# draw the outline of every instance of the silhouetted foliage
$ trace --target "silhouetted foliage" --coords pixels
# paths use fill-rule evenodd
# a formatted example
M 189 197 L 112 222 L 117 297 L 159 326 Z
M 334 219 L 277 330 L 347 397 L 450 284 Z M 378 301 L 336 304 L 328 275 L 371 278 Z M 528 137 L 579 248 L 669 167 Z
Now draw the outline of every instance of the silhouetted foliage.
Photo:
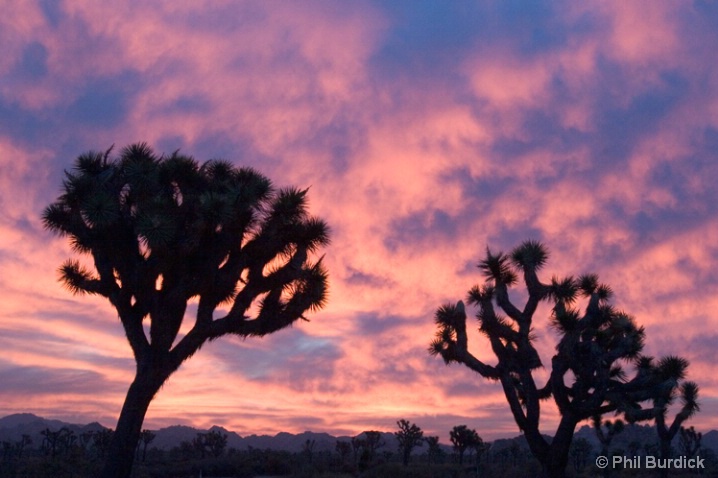
M 588 464 L 593 448 L 587 439 L 583 438 L 578 438 L 572 442 L 570 450 L 570 455 L 574 469 L 578 473 L 582 472 Z
M 614 421 L 607 420 L 602 423 L 601 421 L 601 417 L 597 415 L 592 418 L 593 427 L 597 437 L 602 446 L 600 454 L 603 456 L 610 457 L 610 445 L 614 438 L 624 430 L 624 423 L 622 420 L 618 419 Z
M 156 434 L 149 430 L 142 430 L 140 437 L 140 442 L 142 450 L 142 458 L 141 456 L 142 462 L 146 460 L 147 449 L 150 443 L 156 438 Z
M 400 454 L 401 454 L 404 466 L 408 465 L 413 448 L 423 446 L 423 431 L 416 424 L 410 423 L 404 419 L 397 420 L 397 426 L 399 427 L 399 431 L 393 433 L 397 438 Z
M 60 454 L 68 454 L 77 439 L 73 431 L 65 427 L 63 427 L 58 430 L 51 430 L 47 428 L 41 432 L 43 439 L 41 447 L 44 452 L 54 458 Z
M 373 430 L 368 430 L 357 436 L 352 438 L 351 443 L 356 465 L 361 472 L 373 464 L 375 459 L 377 450 L 385 446 L 385 442 L 381 436 L 381 432 Z
M 335 445 L 335 449 L 340 457 L 340 462 L 343 467 L 347 464 L 347 460 L 352 451 L 352 446 L 351 442 L 344 441 L 338 440 Z
M 600 415 L 597 415 L 592 418 L 592 421 L 595 433 L 601 444 L 601 448 L 600 455 L 612 460 L 613 454 L 610 449 L 611 444 L 614 438 L 624 430 L 624 423 L 621 419 L 617 419 L 614 421 L 607 420 L 602 423 Z M 613 466 L 608 466 L 603 469 L 603 473 L 604 477 L 609 477 L 611 474 Z
M 441 455 L 442 451 L 439 444 L 439 436 L 429 436 L 424 438 L 424 439 L 427 444 L 428 448 L 427 455 L 429 464 L 438 463 Z
M 314 449 L 316 445 L 316 440 L 312 439 L 306 439 L 302 446 L 302 452 L 306 459 L 310 465 L 313 461 L 314 453 Z
M 274 190 L 269 180 L 251 168 L 237 168 L 226 161 L 210 161 L 200 165 L 190 157 L 178 154 L 159 157 L 145 144 L 134 144 L 123 149 L 117 159 L 110 159 L 110 150 L 104 153 L 90 152 L 77 157 L 73 170 L 66 173 L 61 196 L 43 212 L 45 227 L 69 238 L 77 254 L 89 254 L 95 266 L 92 271 L 73 258 L 60 267 L 61 280 L 72 293 L 100 295 L 108 299 L 117 311 L 137 364 L 135 379 L 128 390 L 102 477 L 129 477 L 146 410 L 160 387 L 174 371 L 206 342 L 228 334 L 244 337 L 262 337 L 292 324 L 308 311 L 323 307 L 326 299 L 327 275 L 321 260 L 313 262 L 308 257 L 328 243 L 328 229 L 324 222 L 307 214 L 307 191 L 293 188 Z M 190 298 L 199 301 L 193 327 L 184 336 L 178 336 Z M 228 311 L 223 317 L 214 318 L 215 310 L 223 303 Z
M 687 457 L 692 457 L 698 454 L 701 449 L 701 442 L 703 436 L 701 432 L 697 432 L 693 426 L 687 429 L 683 427 L 680 428 L 679 441 L 679 446 L 682 454 Z
M 544 474 L 554 477 L 564 476 L 571 442 L 576 425 L 581 421 L 612 412 L 621 414 L 630 422 L 655 418 L 653 409 L 642 409 L 642 403 L 655 397 L 682 376 L 683 370 L 657 366 L 641 355 L 645 338 L 644 328 L 636 326 L 634 319 L 608 303 L 614 292 L 594 275 L 561 278 L 553 277 L 549 283 L 540 282 L 538 272 L 548 261 L 548 251 L 537 241 L 526 241 L 508 254 L 487 249 L 486 256 L 478 265 L 486 279 L 486 283 L 472 287 L 468 294 L 468 302 L 478 308 L 476 316 L 480 332 L 486 337 L 497 360 L 496 366 L 485 363 L 469 351 L 465 308 L 463 302 L 442 305 L 436 312 L 437 334 L 429 349 L 431 354 L 441 356 L 447 364 L 454 362 L 461 363 L 486 378 L 500 383 L 514 419 L 524 435 L 533 454 L 542 465 Z M 534 315 L 542 300 L 552 304 L 551 324 L 560 337 L 550 364 L 550 376 L 543 387 L 536 383 L 533 371 L 545 367 L 535 347 Z M 541 401 L 552 397 L 561 415 L 560 422 L 551 442 L 547 441 L 539 431 Z M 529 296 L 521 309 L 509 298 L 509 289 L 517 284 L 521 276 Z M 633 364 L 637 372 L 630 379 L 624 367 L 625 362 Z M 575 304 L 582 296 L 587 302 L 582 314 Z
M 212 430 L 206 433 L 198 432 L 192 442 L 192 446 L 199 454 L 202 459 L 209 455 L 216 458 L 222 455 L 227 445 L 227 435 L 216 430 Z
M 358 468 L 343 463 L 336 454 L 323 449 L 318 440 L 313 448 L 313 462 L 307 463 L 306 446 L 294 453 L 285 451 L 250 449 L 239 450 L 228 447 L 218 458 L 206 453 L 203 459 L 190 440 L 170 450 L 161 450 L 155 447 L 148 450 L 146 461 L 138 461 L 132 475 L 142 478 L 180 477 L 213 476 L 248 478 L 260 476 L 285 476 L 295 478 L 349 478 L 358 476 Z M 541 466 L 524 447 L 522 438 L 494 443 L 489 454 L 488 443 L 483 443 L 480 450 L 470 446 L 467 451 L 478 450 L 470 467 L 467 455 L 464 464 L 431 462 L 428 451 L 422 454 L 414 453 L 411 464 L 403 465 L 401 454 L 378 450 L 374 462 L 366 465 L 361 474 L 362 478 L 472 478 L 481 477 L 520 478 L 539 475 Z M 35 478 L 94 477 L 100 472 L 100 464 L 89 448 L 84 454 L 80 445 L 75 446 L 70 453 L 59 453 L 53 458 L 39 449 L 39 439 L 36 447 L 27 447 L 21 459 L 15 454 L 13 444 L 8 442 L 2 446 L 4 454 L 0 456 L 0 478 L 31 477 Z M 572 442 L 570 457 L 574 469 L 579 469 L 574 476 L 599 476 L 601 471 L 592 466 L 591 447 L 584 439 L 578 438 Z M 700 457 L 705 460 L 704 476 L 716 476 L 718 465 L 715 455 L 710 449 L 701 449 Z M 632 469 L 625 472 L 616 471 L 615 476 L 656 477 L 656 469 Z M 681 476 L 691 470 L 673 470 L 672 475 Z M 351 454 L 350 441 L 337 441 L 349 447 L 347 457 Z M 656 455 L 659 451 L 657 445 L 649 454 Z
M 465 425 L 454 426 L 450 433 L 450 439 L 458 456 L 459 464 L 463 464 L 463 459 L 465 451 L 478 445 L 483 443 L 475 429 L 470 429 Z
M 114 435 L 114 430 L 110 429 L 104 429 L 94 433 L 92 436 L 93 438 L 93 445 L 96 451 L 98 457 L 102 459 L 106 458 L 108 452 Z

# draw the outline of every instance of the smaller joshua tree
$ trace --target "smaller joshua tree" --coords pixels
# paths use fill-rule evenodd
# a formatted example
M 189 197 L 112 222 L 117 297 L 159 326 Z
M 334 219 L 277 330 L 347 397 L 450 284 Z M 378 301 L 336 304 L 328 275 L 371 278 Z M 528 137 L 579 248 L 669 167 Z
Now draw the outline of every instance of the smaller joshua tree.
M 148 447 L 156 437 L 156 433 L 146 429 L 141 431 L 140 438 L 140 443 L 138 446 L 138 450 L 141 445 L 142 451 L 142 461 L 144 462 L 146 459 L 146 454 Z
M 696 455 L 701 450 L 702 433 L 696 432 L 695 428 L 692 426 L 689 428 L 680 427 L 680 437 L 679 444 L 681 452 L 683 455 L 689 458 Z
M 216 458 L 222 455 L 227 445 L 228 440 L 228 436 L 216 430 L 212 430 L 206 433 L 197 433 L 195 437 L 192 441 L 192 445 L 200 454 L 201 458 L 205 458 L 208 454 Z
M 429 464 L 436 463 L 441 453 L 441 449 L 439 443 L 439 436 L 428 436 L 423 439 L 426 441 L 428 448 L 427 454 Z
M 454 426 L 450 433 L 450 439 L 454 448 L 458 455 L 460 465 L 463 464 L 463 457 L 466 450 L 476 446 L 482 442 L 481 439 L 475 429 L 470 429 L 465 425 Z
M 526 241 L 508 254 L 487 252 L 485 258 L 477 265 L 487 280 L 483 285 L 474 286 L 468 293 L 469 303 L 477 307 L 478 330 L 486 337 L 497 360 L 495 366 L 481 361 L 469 349 L 465 307 L 463 302 L 442 305 L 436 312 L 437 334 L 429 349 L 431 354 L 441 356 L 447 364 L 460 363 L 484 377 L 500 383 L 515 421 L 525 437 L 532 453 L 541 464 L 545 476 L 564 477 L 574 431 L 579 422 L 614 411 L 630 422 L 655 418 L 653 409 L 642 409 L 642 403 L 654 399 L 684 376 L 685 365 L 673 356 L 655 363 L 641 354 L 645 339 L 645 332 L 632 317 L 609 304 L 614 291 L 592 274 L 560 278 L 554 277 L 547 283 L 540 281 L 538 273 L 548 261 L 548 252 L 540 242 Z M 553 306 L 549 322 L 558 333 L 556 351 L 550 361 L 550 375 L 543 387 L 536 382 L 533 371 L 545 367 L 535 346 L 534 317 L 539 305 L 544 300 Z M 548 442 L 539 431 L 541 400 L 553 398 L 561 417 L 552 441 Z M 509 290 L 518 283 L 521 276 L 529 294 L 522 308 L 509 297 Z M 635 373 L 630 378 L 625 368 L 626 363 L 635 365 Z M 582 313 L 575 305 L 581 297 L 587 302 Z
M 616 436 L 624 431 L 624 423 L 622 420 L 618 419 L 614 421 L 606 420 L 602 424 L 601 417 L 597 415 L 592 418 L 594 429 L 597 437 L 602 446 L 601 455 L 609 457 L 610 455 L 610 447 L 613 440 Z
M 656 428 L 659 438 L 661 458 L 669 458 L 671 454 L 671 442 L 681 429 L 683 423 L 700 410 L 698 401 L 699 387 L 695 382 L 689 381 L 679 382 L 685 378 L 685 371 L 688 366 L 687 360 L 677 357 L 667 357 L 660 362 L 658 370 L 663 370 L 665 375 L 675 378 L 669 381 L 667 386 L 660 388 L 653 398 L 653 412 L 655 416 Z M 675 401 L 680 396 L 681 406 L 671 425 L 667 425 L 666 420 L 668 409 Z M 662 471 L 662 476 L 667 476 L 666 471 Z
M 352 447 L 350 442 L 338 440 L 336 443 L 335 448 L 336 451 L 339 455 L 342 466 L 346 464 L 347 458 L 351 453 Z
M 625 427 L 624 423 L 621 419 L 617 419 L 614 421 L 606 420 L 603 424 L 600 415 L 595 415 L 592 419 L 593 424 L 596 435 L 601 445 L 601 449 L 600 456 L 606 457 L 611 460 L 612 454 L 610 450 L 611 444 L 616 436 L 624 431 Z M 606 477 L 610 476 L 613 467 L 605 467 L 602 474 Z
M 581 473 L 587 465 L 589 461 L 589 458 L 592 452 L 592 447 L 589 441 L 584 438 L 578 438 L 572 442 L 570 449 L 570 456 L 571 456 L 574 469 L 577 473 Z
M 394 433 L 399 445 L 399 450 L 402 455 L 403 466 L 407 466 L 410 458 L 411 452 L 415 447 L 421 447 L 423 444 L 423 431 L 416 424 L 410 423 L 406 419 L 402 419 L 396 422 L 400 430 Z

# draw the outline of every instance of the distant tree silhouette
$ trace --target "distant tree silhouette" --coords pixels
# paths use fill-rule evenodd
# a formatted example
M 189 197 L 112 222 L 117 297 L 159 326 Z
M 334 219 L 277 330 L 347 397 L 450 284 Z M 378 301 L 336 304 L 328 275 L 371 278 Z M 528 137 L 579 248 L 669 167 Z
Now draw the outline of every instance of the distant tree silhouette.
M 98 457 L 102 459 L 106 458 L 115 433 L 113 429 L 102 429 L 102 430 L 95 432 L 92 437 L 93 439 L 93 444 L 96 451 Z
M 358 436 L 354 436 L 356 437 L 352 437 L 350 443 L 353 454 L 354 466 L 358 466 L 364 446 L 365 440 Z
M 194 438 L 192 441 L 184 440 L 176 447 L 176 451 L 182 460 L 187 461 L 191 460 L 197 457 L 202 457 L 196 444 Z
M 404 419 L 397 420 L 397 425 L 400 431 L 394 432 L 394 434 L 398 442 L 399 452 L 401 453 L 403 465 L 407 467 L 413 448 L 423 446 L 423 431 L 416 424 L 410 423 Z
M 32 444 L 32 440 L 30 436 L 26 434 L 22 434 L 20 440 L 13 442 L 6 440 L 2 440 L 2 457 L 0 462 L 7 462 L 21 460 L 26 446 Z M 6 476 L 1 473 L 5 471 L 1 465 L 0 467 L 0 476 Z M 11 472 L 8 476 L 12 475 Z
M 142 455 L 141 460 L 144 462 L 146 459 L 146 455 L 147 449 L 150 443 L 156 438 L 156 433 L 146 429 L 141 431 L 140 438 L 140 442 L 142 446 Z
M 594 430 L 598 439 L 602 446 L 600 454 L 609 458 L 610 460 L 610 446 L 615 436 L 623 432 L 625 427 L 624 422 L 620 419 L 613 421 L 607 420 L 602 423 L 601 416 L 597 415 L 592 418 Z
M 428 436 L 423 439 L 426 441 L 428 448 L 427 454 L 429 464 L 436 463 L 438 462 L 438 459 L 441 453 L 441 449 L 439 445 L 439 436 Z
M 480 465 L 482 457 L 486 454 L 487 456 L 492 444 L 486 442 L 477 434 L 477 438 L 474 442 L 472 448 L 475 454 L 475 459 L 477 468 Z M 478 474 L 478 468 L 477 471 Z
M 309 464 L 313 464 L 314 450 L 316 443 L 316 439 L 306 439 L 302 446 L 302 452 L 306 459 Z
M 3 439 L 2 444 L 2 458 L 0 462 L 7 462 L 13 459 L 15 452 L 15 448 L 12 442 Z
M 41 448 L 44 452 L 54 458 L 59 455 L 69 453 L 77 439 L 74 432 L 68 428 L 63 426 L 58 430 L 52 430 L 49 428 L 44 429 L 41 433 L 43 437 Z
M 600 415 L 595 415 L 592 419 L 592 421 L 595 433 L 601 444 L 601 448 L 600 455 L 606 457 L 612 463 L 612 454 L 610 447 L 613 440 L 617 435 L 623 432 L 625 427 L 624 423 L 621 419 L 617 419 L 614 421 L 607 420 L 602 423 Z M 612 474 L 613 465 L 605 467 L 602 471 L 604 477 L 608 477 Z
M 373 430 L 368 430 L 356 436 L 351 439 L 351 444 L 354 454 L 355 462 L 359 468 L 360 472 L 364 470 L 373 463 L 376 456 L 376 451 L 381 448 L 386 444 L 381 435 L 381 432 Z
M 59 430 L 51 430 L 50 428 L 46 428 L 40 433 L 43 437 L 41 448 L 46 455 L 50 455 L 53 459 L 57 456 L 60 450 L 61 446 L 62 432 Z
M 335 449 L 339 455 L 342 466 L 346 464 L 347 457 L 351 454 L 352 450 L 352 446 L 351 442 L 344 441 L 338 440 L 335 445 Z
M 520 445 L 513 439 L 510 445 L 506 450 L 508 452 L 508 456 L 510 460 L 511 466 L 515 467 L 518 465 L 519 461 L 522 457 L 522 451 Z
M 88 447 L 92 444 L 94 437 L 95 431 L 90 430 L 80 433 L 79 438 L 79 444 L 82 451 L 86 454 Z
M 145 144 L 134 144 L 123 149 L 117 159 L 109 160 L 110 150 L 104 153 L 89 152 L 78 157 L 72 172 L 66 172 L 62 195 L 43 212 L 45 227 L 69 238 L 76 252 L 92 256 L 94 271 L 71 259 L 60 268 L 61 279 L 71 292 L 103 295 L 116 309 L 136 362 L 136 375 L 128 391 L 102 474 L 104 478 L 129 478 L 134 456 L 148 405 L 168 377 L 207 342 L 228 334 L 243 337 L 261 337 L 291 325 L 308 311 L 323 307 L 326 298 L 327 275 L 321 261 L 311 262 L 309 255 L 328 243 L 328 229 L 324 222 L 307 214 L 306 190 L 290 189 L 273 190 L 270 180 L 250 168 L 238 168 L 225 161 L 210 161 L 200 165 L 194 159 L 177 153 L 159 157 Z M 191 298 L 199 302 L 193 326 L 184 336 L 179 334 Z M 220 318 L 213 314 L 222 303 L 229 311 Z
M 660 453 L 660 447 L 657 442 L 653 442 L 649 443 L 644 443 L 643 446 L 643 451 L 646 456 L 658 456 L 658 453 Z
M 641 448 L 641 444 L 639 440 L 634 439 L 629 442 L 627 448 L 628 448 L 629 456 L 630 457 L 632 458 L 637 456 L 639 451 Z
M 544 476 L 564 477 L 570 447 L 576 425 L 594 416 L 614 412 L 621 414 L 629 421 L 653 419 L 653 411 L 642 409 L 641 403 L 651 399 L 662 389 L 680 378 L 682 371 L 674 363 L 654 365 L 641 356 L 645 338 L 644 328 L 636 326 L 634 319 L 608 304 L 613 290 L 599 282 L 596 275 L 570 276 L 563 279 L 553 278 L 549 284 L 541 282 L 537 273 L 546 263 L 549 254 L 543 244 L 527 240 L 509 254 L 488 252 L 478 266 L 487 279 L 483 285 L 473 287 L 469 292 L 469 303 L 478 307 L 479 331 L 486 337 L 497 360 L 496 366 L 484 363 L 469 351 L 465 308 L 463 302 L 442 305 L 436 313 L 437 334 L 429 349 L 432 354 L 441 356 L 447 364 L 454 362 L 461 363 L 486 378 L 500 383 L 515 421 L 524 435 L 533 454 L 542 465 Z M 541 301 L 547 301 L 553 306 L 550 321 L 559 336 L 556 353 L 551 360 L 550 377 L 544 386 L 537 385 L 533 372 L 544 366 L 535 347 L 534 315 Z M 540 402 L 551 397 L 554 401 L 562 417 L 551 443 L 539 433 Z M 517 307 L 509 297 L 509 289 L 518 282 L 520 273 L 528 293 L 524 308 Z M 636 374 L 629 379 L 623 365 L 627 361 L 636 366 Z M 573 305 L 580 296 L 588 300 L 583 314 Z
M 204 459 L 208 455 L 212 456 L 216 458 L 222 455 L 227 444 L 228 436 L 216 430 L 212 430 L 205 433 L 201 432 L 197 433 L 191 444 L 199 454 L 200 458 Z
M 474 447 L 483 442 L 479 436 L 475 429 L 470 429 L 465 425 L 454 426 L 450 433 L 450 440 L 459 458 L 459 464 L 463 464 L 463 458 L 466 450 Z
M 32 444 L 32 440 L 30 436 L 26 434 L 22 434 L 21 439 L 17 442 L 16 443 L 17 455 L 19 459 L 22 458 L 25 447 Z
M 570 450 L 570 456 L 571 456 L 574 469 L 577 473 L 581 473 L 587 465 L 591 454 L 594 449 L 588 440 L 584 438 L 578 438 L 572 442 Z
M 681 427 L 679 434 L 679 446 L 683 455 L 687 457 L 692 457 L 698 454 L 701 449 L 702 433 L 696 431 L 692 425 L 690 428 Z
M 364 432 L 364 445 L 369 454 L 369 462 L 372 463 L 376 455 L 376 451 L 386 445 L 386 442 L 382 439 L 381 432 L 373 430 L 369 430 Z

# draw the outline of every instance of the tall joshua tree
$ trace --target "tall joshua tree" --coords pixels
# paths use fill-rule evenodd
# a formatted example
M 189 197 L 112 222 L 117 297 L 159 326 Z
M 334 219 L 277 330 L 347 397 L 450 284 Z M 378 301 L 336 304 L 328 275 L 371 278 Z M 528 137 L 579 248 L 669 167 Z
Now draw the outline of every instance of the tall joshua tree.
M 76 252 L 89 255 L 95 268 L 89 269 L 76 260 L 68 260 L 60 269 L 62 282 L 74 293 L 99 295 L 107 298 L 117 312 L 136 361 L 136 375 L 128 391 L 110 447 L 102 477 L 130 477 L 134 452 L 148 406 L 164 382 L 205 343 L 226 335 L 258 338 L 291 325 L 308 311 L 320 309 L 326 300 L 327 276 L 321 260 L 313 261 L 309 257 L 329 240 L 326 223 L 308 214 L 306 190 L 273 188 L 269 180 L 251 168 L 238 168 L 225 161 L 209 161 L 202 164 L 180 153 L 159 157 L 145 144 L 134 144 L 123 149 L 118 158 L 109 159 L 110 152 L 89 152 L 78 157 L 72 171 L 66 173 L 62 195 L 44 210 L 45 227 L 69 238 Z M 179 334 L 191 298 L 199 303 L 192 327 L 186 335 Z
M 487 279 L 483 285 L 473 287 L 468 294 L 469 303 L 476 306 L 479 331 L 486 337 L 497 360 L 495 366 L 482 361 L 469 351 L 465 307 L 463 302 L 442 305 L 434 315 L 438 330 L 429 350 L 431 354 L 441 356 L 447 364 L 454 362 L 461 363 L 486 378 L 500 383 L 515 421 L 524 435 L 533 454 L 542 465 L 545 476 L 564 477 L 571 442 L 576 425 L 581 421 L 612 412 L 622 414 L 629 421 L 654 418 L 652 410 L 642 410 L 641 403 L 651 399 L 665 386 L 670 386 L 679 376 L 674 357 L 655 365 L 641 356 L 645 338 L 644 329 L 636 325 L 633 318 L 610 305 L 611 289 L 598 281 L 597 275 L 571 276 L 561 279 L 555 277 L 548 283 L 541 282 L 537 272 L 547 263 L 548 253 L 542 243 L 527 240 L 508 254 L 487 252 L 485 258 L 477 265 Z M 550 361 L 550 375 L 543 387 L 536 383 L 533 371 L 544 366 L 535 346 L 533 317 L 541 301 L 548 301 L 552 306 L 550 322 L 558 333 L 556 351 Z M 552 397 L 562 415 L 553 439 L 550 443 L 539 432 L 541 401 Z M 520 308 L 509 298 L 509 289 L 518 283 L 520 273 L 528 293 L 524 308 Z M 630 379 L 624 367 L 625 363 L 634 363 L 636 370 Z M 575 305 L 580 296 L 585 298 L 585 308 L 582 313 Z

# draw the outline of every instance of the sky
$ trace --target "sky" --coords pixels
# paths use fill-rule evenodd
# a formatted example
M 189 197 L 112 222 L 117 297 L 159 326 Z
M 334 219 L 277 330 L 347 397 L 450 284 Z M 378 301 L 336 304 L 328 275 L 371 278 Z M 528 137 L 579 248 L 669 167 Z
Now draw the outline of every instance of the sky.
M 242 434 L 313 431 L 352 436 L 368 429 L 393 431 L 402 417 L 447 441 L 449 428 L 465 423 L 486 439 L 518 435 L 500 387 L 457 364 L 449 366 L 426 352 L 434 333 L 433 315 L 438 306 L 465 298 L 468 290 L 483 280 L 476 266 L 487 248 L 508 251 L 526 239 L 541 240 L 552 253 L 541 278 L 595 272 L 615 290 L 614 304 L 647 328 L 646 353 L 653 356 L 680 355 L 691 361 L 688 378 L 699 383 L 702 412 L 689 423 L 704 431 L 718 427 L 718 267 L 718 4 L 704 1 L 607 2 L 541 1 L 442 2 L 438 1 L 279 2 L 269 1 L 124 2 L 29 0 L 4 4 L 0 27 L 0 290 L 0 416 L 22 411 L 78 423 L 97 421 L 114 428 L 135 364 L 114 310 L 100 298 L 72 296 L 58 281 L 57 267 L 74 254 L 66 240 L 43 230 L 41 211 L 59 196 L 63 173 L 82 152 L 146 141 L 158 152 L 182 151 L 201 161 L 218 158 L 257 168 L 278 186 L 309 187 L 310 212 L 330 224 L 333 243 L 323 251 L 331 279 L 328 305 L 306 321 L 262 339 L 223 338 L 206 346 L 169 379 L 150 406 L 144 427 L 220 425 Z M 538 347 L 547 366 L 557 338 L 544 308 L 535 318 Z M 493 363 L 488 345 L 476 334 L 469 339 L 474 355 Z M 544 403 L 541 431 L 553 434 L 558 413 Z

